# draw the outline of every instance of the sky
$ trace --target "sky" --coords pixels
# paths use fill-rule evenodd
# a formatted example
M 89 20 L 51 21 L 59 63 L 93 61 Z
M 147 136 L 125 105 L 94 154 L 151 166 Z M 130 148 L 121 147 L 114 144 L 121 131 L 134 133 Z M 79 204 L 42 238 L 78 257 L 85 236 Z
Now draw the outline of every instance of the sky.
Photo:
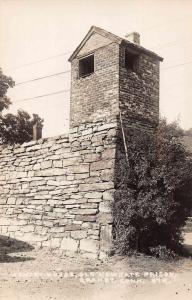
M 177 120 L 184 129 L 192 128 L 192 6 L 192 0 L 71 0 L 0 0 L 0 66 L 5 74 L 11 76 L 16 84 L 14 88 L 9 90 L 8 94 L 12 101 L 11 112 L 15 113 L 19 108 L 31 113 L 38 113 L 44 120 L 43 136 L 46 137 L 66 133 L 69 127 L 70 74 L 70 66 L 68 58 L 84 37 L 92 25 L 100 27 L 122 37 L 135 30 L 140 33 L 141 45 L 155 52 L 164 58 L 160 72 L 160 110 L 161 116 L 166 117 L 169 122 Z M 47 77 L 53 74 L 57 75 Z

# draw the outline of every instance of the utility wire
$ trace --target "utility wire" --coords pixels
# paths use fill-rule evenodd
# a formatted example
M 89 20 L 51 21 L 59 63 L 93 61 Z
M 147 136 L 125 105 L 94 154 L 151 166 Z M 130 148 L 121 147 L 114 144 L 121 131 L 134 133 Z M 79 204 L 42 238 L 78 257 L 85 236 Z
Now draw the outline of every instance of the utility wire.
M 71 90 L 69 89 L 65 90 L 63 90 L 47 94 L 45 94 L 29 98 L 22 99 L 16 100 L 15 99 L 14 103 L 18 102 L 22 102 L 35 99 L 40 98 L 47 96 L 63 93 L 69 92 Z M 43 77 L 37 78 L 24 82 L 19 83 L 17 84 L 22 84 L 27 82 L 43 79 L 49 77 L 55 76 L 61 74 L 71 72 L 68 70 L 63 72 L 62 72 L 48 75 Z M 161 71 L 173 68 L 176 68 L 184 65 L 188 65 L 192 63 L 192 61 L 190 61 L 188 62 L 179 64 L 170 66 L 165 68 L 160 69 L 163 70 Z
M 4 71 L 6 71 L 19 69 L 24 67 L 27 66 L 35 64 L 49 60 L 59 57 L 64 56 L 68 54 L 72 53 L 72 51 L 67 51 L 69 52 L 64 52 L 57 55 L 48 57 L 43 59 L 34 61 L 12 68 L 9 68 Z M 169 42 L 165 44 L 159 44 L 153 47 L 154 48 L 159 48 L 163 47 L 167 45 L 176 44 L 176 41 L 172 42 Z M 187 40 L 186 41 L 187 43 Z
M 72 51 L 68 51 L 68 52 L 61 53 L 57 55 L 48 57 L 46 58 L 34 61 L 18 66 L 11 68 L 6 69 L 6 71 L 19 69 L 24 67 L 27 66 L 43 62 L 49 60 L 59 57 L 64 56 L 68 54 L 72 53 Z
M 47 96 L 55 95 L 57 94 L 66 93 L 70 91 L 70 89 L 66 89 L 68 90 L 62 90 L 51 93 L 41 95 L 29 98 L 26 98 L 13 101 L 13 103 L 23 102 L 35 99 L 40 98 Z
M 52 93 L 46 94 L 41 95 L 29 98 L 22 99 L 16 100 L 15 99 L 14 103 L 20 102 L 23 102 L 35 99 L 40 98 L 47 96 L 63 93 L 69 92 L 71 90 L 69 89 L 65 90 L 63 90 Z M 188 62 L 172 66 L 166 68 L 162 68 L 162 70 L 164 70 L 174 68 L 185 65 L 191 64 L 192 62 L 191 60 L 190 62 Z M 51 77 L 49 76 L 51 75 L 40 78 L 41 79 L 48 77 Z M 38 78 L 31 81 L 38 80 L 40 80 Z M 56 74 L 52 74 L 51 76 L 53 76 L 57 74 L 56 72 Z M 65 71 L 65 73 L 68 72 L 70 71 Z M 62 71 L 61 73 L 63 73 Z
M 191 64 L 192 62 L 192 61 L 190 61 L 188 62 L 179 64 L 166 67 L 161 69 L 161 70 L 165 70 L 173 68 L 175 68 L 185 65 Z
M 182 46 L 185 45 L 191 44 L 192 42 L 191 40 L 186 40 L 180 41 L 182 40 L 178 41 L 179 40 L 175 41 L 169 42 L 163 44 L 159 44 L 155 46 L 153 46 L 150 48 L 157 49 L 158 52 L 158 49 L 164 48 L 166 46 L 167 46 L 166 48 L 169 48 L 170 46 L 178 44 L 179 41 L 181 43 L 182 41 Z
M 15 84 L 15 86 L 27 83 L 36 81 L 52 77 L 57 76 L 63 74 L 70 73 L 70 70 L 66 70 L 66 71 L 56 73 L 48 75 L 42 77 L 38 77 L 33 79 L 21 82 Z M 174 65 L 164 68 L 160 69 L 163 70 L 174 68 L 185 65 L 190 64 L 192 63 L 192 61 L 190 61 L 188 62 Z
M 57 76 L 63 74 L 69 73 L 70 71 L 71 70 L 67 70 L 65 71 L 56 73 L 48 75 L 42 77 L 38 77 L 33 79 L 21 82 L 16 83 L 15 86 L 31 82 L 47 78 Z

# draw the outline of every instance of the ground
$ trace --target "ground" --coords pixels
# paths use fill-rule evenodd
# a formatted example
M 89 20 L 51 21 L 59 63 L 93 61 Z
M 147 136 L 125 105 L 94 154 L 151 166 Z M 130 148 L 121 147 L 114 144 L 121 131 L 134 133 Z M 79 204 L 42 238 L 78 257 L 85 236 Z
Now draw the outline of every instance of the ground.
M 120 300 L 128 299 L 135 300 L 152 300 L 169 299 L 173 300 L 178 299 L 192 299 L 192 262 L 191 258 L 184 258 L 177 261 L 168 262 L 141 255 L 130 257 L 113 256 L 108 261 L 104 262 L 78 257 L 67 258 L 60 254 L 49 251 L 33 249 L 31 248 L 26 251 L 19 252 L 13 248 L 2 253 L 0 263 L 0 300 L 40 300 L 77 300 L 97 300 L 111 299 Z

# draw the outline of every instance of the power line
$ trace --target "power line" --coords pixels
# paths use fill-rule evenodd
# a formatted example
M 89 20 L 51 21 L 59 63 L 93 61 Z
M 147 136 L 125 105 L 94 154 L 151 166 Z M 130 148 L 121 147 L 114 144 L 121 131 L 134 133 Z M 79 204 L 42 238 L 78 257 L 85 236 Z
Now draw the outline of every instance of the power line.
M 192 43 L 192 41 L 190 40 L 182 40 L 184 41 L 180 40 L 176 40 L 176 41 L 169 42 L 162 44 L 158 44 L 154 46 L 152 46 L 153 49 L 157 49 L 158 52 L 158 49 L 164 48 L 166 45 L 166 48 L 168 48 L 173 45 L 175 45 L 179 42 L 181 43 L 182 41 L 182 46 L 187 45 Z
M 56 73 L 48 75 L 42 77 L 38 77 L 33 79 L 21 82 L 16 83 L 15 86 L 31 82 L 47 78 L 57 76 L 63 74 L 69 73 L 70 71 L 71 70 L 67 70 L 65 71 Z
M 53 59 L 59 57 L 72 53 L 72 51 L 67 51 L 69 52 L 64 52 L 57 55 L 48 57 L 43 59 L 34 61 L 18 66 L 14 68 L 12 68 L 6 69 L 6 71 L 10 70 L 14 70 L 22 68 L 26 66 L 27 66 L 39 63 L 45 61 Z M 175 41 L 173 42 L 169 42 L 165 44 L 160 44 L 156 46 L 152 47 L 155 48 L 156 48 L 160 47 L 160 49 L 163 45 L 163 47 L 167 45 L 176 44 L 177 42 Z M 16 84 L 17 85 L 24 83 L 26 83 L 32 81 L 39 80 L 37 79 L 39 78 L 23 82 Z M 57 75 L 58 74 L 53 75 L 47 76 L 40 78 L 38 79 L 41 79 L 54 76 Z M 58 73 L 59 76 L 61 74 L 59 73 Z M 66 74 L 68 72 L 67 70 Z M 61 73 L 62 75 L 62 72 Z
M 192 63 L 192 61 L 190 61 L 188 62 L 179 64 L 170 66 L 165 68 L 160 69 L 162 70 L 165 70 L 178 67 L 180 66 L 187 65 Z
M 27 66 L 39 63 L 45 61 L 53 59 L 59 57 L 64 56 L 68 54 L 72 53 L 72 51 L 68 51 L 68 52 L 61 53 L 57 55 L 48 57 L 46 58 L 34 61 L 18 66 L 11 68 L 6 69 L 6 71 L 19 69 L 24 67 Z
M 58 94 L 65 93 L 69 92 L 71 90 L 69 89 L 65 90 L 62 90 L 55 92 L 41 95 L 29 98 L 26 98 L 13 101 L 13 103 L 22 102 L 23 102 L 35 99 L 44 97 Z
M 40 98 L 47 96 L 63 93 L 68 92 L 71 90 L 69 89 L 65 90 L 63 90 L 47 94 L 45 94 L 29 98 L 21 99 L 14 101 L 14 103 L 18 102 L 22 102 L 35 99 Z M 53 74 L 38 78 L 35 78 L 35 79 L 20 83 L 20 84 L 32 81 L 38 80 L 49 77 L 54 76 L 61 74 L 71 72 L 68 70 L 63 72 Z M 185 65 L 191 64 L 192 62 L 192 61 L 190 61 L 188 62 L 179 64 L 170 66 L 165 68 L 160 69 L 163 70 L 165 70 L 173 68 L 175 68 Z
M 31 100 L 40 98 L 53 95 L 64 93 L 66 93 L 70 91 L 70 89 L 66 89 L 68 90 L 63 90 L 51 93 L 41 95 L 33 97 L 21 99 L 14 101 L 14 103 L 21 102 L 25 102 Z M 67 73 L 71 71 L 68 70 L 63 72 L 53 74 L 39 78 L 38 78 L 28 81 L 27 82 L 33 81 L 49 77 L 58 75 L 59 74 Z M 166 68 L 162 68 L 161 70 L 164 70 L 174 68 L 185 65 L 191 64 L 192 62 L 191 60 L 190 62 L 188 62 L 184 63 L 171 66 Z M 25 83 L 25 82 L 21 82 L 24 83 Z
M 56 73 L 40 77 L 39 77 L 29 80 L 17 83 L 16 85 L 15 83 L 15 86 L 27 83 L 36 81 L 52 77 L 62 75 L 60 74 L 65 74 L 70 73 L 70 70 L 66 70 L 66 71 Z M 167 69 L 174 68 L 184 65 L 191 64 L 192 62 L 192 61 L 190 61 L 188 62 L 179 64 L 170 66 L 165 68 L 160 69 L 162 70 L 166 70 Z

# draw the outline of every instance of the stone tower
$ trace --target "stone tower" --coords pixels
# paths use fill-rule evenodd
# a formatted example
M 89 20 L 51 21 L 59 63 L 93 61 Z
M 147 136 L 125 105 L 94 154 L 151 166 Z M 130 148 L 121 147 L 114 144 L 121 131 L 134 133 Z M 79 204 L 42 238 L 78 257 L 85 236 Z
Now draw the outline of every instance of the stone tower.
M 124 125 L 152 127 L 156 126 L 159 116 L 159 63 L 163 59 L 156 54 L 144 48 L 139 45 L 139 34 L 134 32 L 132 35 L 126 35 L 129 40 L 124 39 L 97 27 L 92 26 L 88 33 L 69 59 L 71 63 L 71 104 L 70 127 L 78 126 L 83 123 L 95 122 L 99 120 L 104 120 L 108 121 L 118 116 L 121 111 Z M 132 39 L 135 43 L 128 41 Z
M 129 139 L 130 129 L 143 130 L 151 132 L 156 128 L 159 118 L 159 64 L 163 59 L 156 54 L 140 46 L 139 41 L 139 34 L 135 32 L 124 39 L 97 27 L 93 26 L 69 59 L 71 63 L 71 96 L 70 135 L 71 143 L 75 150 L 80 150 L 82 154 L 87 152 L 91 153 L 90 178 L 86 179 L 87 189 L 97 191 L 103 191 L 102 197 L 99 201 L 97 217 L 97 225 L 99 229 L 99 257 L 103 258 L 110 252 L 112 241 L 113 218 L 111 208 L 111 203 L 115 202 L 116 172 L 121 154 L 125 155 L 126 141 L 124 144 L 124 151 L 121 146 L 122 132 L 125 140 Z M 81 219 L 85 221 L 86 217 Z

